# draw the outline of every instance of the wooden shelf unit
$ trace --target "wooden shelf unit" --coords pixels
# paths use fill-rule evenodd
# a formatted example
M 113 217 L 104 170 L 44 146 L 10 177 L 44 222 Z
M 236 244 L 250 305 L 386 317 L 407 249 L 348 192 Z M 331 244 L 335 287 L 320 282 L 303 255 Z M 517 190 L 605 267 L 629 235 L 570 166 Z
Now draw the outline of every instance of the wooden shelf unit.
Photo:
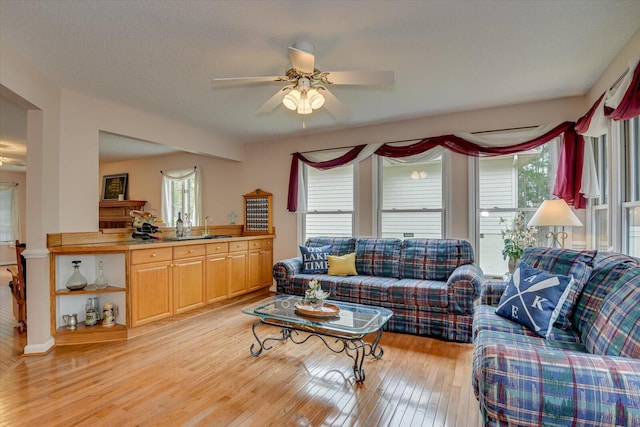
M 273 220 L 272 194 L 257 188 L 254 192 L 243 195 L 244 207 L 244 226 L 243 235 L 265 235 L 274 233 Z
M 147 201 L 139 200 L 127 200 L 123 201 L 113 200 L 104 200 L 99 202 L 99 228 L 124 228 L 131 227 L 132 219 L 129 214 L 130 210 L 142 210 Z

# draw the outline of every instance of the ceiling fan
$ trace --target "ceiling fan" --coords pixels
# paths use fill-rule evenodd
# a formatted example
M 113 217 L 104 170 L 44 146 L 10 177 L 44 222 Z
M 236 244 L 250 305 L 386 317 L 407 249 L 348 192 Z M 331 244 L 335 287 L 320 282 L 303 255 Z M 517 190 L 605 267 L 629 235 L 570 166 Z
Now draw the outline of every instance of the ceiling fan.
M 292 67 L 282 76 L 249 77 L 229 78 L 214 78 L 213 83 L 221 83 L 234 82 L 243 83 L 282 82 L 286 84 L 260 107 L 256 111 L 262 113 L 270 112 L 282 103 L 288 109 L 303 115 L 310 114 L 315 110 L 324 106 L 330 114 L 338 120 L 344 119 L 350 115 L 349 110 L 329 91 L 328 86 L 335 85 L 392 85 L 394 81 L 394 71 L 341 71 L 337 72 L 321 71 L 315 68 L 314 45 L 309 42 L 299 42 L 288 48 L 289 57 Z

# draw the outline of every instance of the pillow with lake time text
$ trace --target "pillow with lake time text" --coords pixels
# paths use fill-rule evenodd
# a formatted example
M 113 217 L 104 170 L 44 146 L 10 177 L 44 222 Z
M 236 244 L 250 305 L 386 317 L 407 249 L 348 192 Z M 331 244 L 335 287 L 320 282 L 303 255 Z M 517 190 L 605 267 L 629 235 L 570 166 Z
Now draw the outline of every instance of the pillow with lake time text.
M 545 271 L 533 268 L 524 263 L 520 262 L 513 274 L 501 298 L 496 310 L 496 314 L 523 325 L 541 337 L 546 339 L 549 335 L 554 324 L 567 297 L 573 281 L 573 276 L 554 275 Z
M 340 276 L 358 275 L 356 268 L 355 263 L 355 252 L 340 256 L 328 256 L 328 275 Z
M 328 270 L 327 255 L 330 253 L 331 245 L 325 245 L 327 246 L 315 247 L 299 246 L 301 252 L 303 264 L 302 269 L 302 274 L 326 274 Z

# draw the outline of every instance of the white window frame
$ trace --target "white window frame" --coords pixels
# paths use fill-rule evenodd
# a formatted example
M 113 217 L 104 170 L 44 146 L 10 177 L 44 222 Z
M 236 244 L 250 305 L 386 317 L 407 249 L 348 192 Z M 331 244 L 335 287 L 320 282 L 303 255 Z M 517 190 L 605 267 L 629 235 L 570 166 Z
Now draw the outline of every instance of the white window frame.
M 620 165 L 626 176 L 622 179 L 621 198 L 621 246 L 624 253 L 630 254 L 631 250 L 630 246 L 629 223 L 628 224 L 629 211 L 635 208 L 640 208 L 640 134 L 640 116 L 620 123 L 621 127 L 620 135 L 624 137 L 624 143 L 620 143 L 620 156 L 624 161 Z M 626 148 L 629 143 L 630 151 L 630 156 L 627 156 L 627 152 Z M 631 177 L 636 177 L 635 181 L 632 179 L 626 180 Z
M 162 177 L 162 219 L 167 227 L 173 227 L 177 218 L 177 214 L 174 214 L 173 209 L 166 209 L 174 204 L 175 200 L 165 200 L 165 192 L 164 188 L 167 181 L 179 182 L 182 188 L 179 193 L 183 196 L 179 202 L 181 217 L 184 222 L 186 222 L 185 213 L 189 213 L 193 209 L 190 218 L 192 226 L 199 226 L 202 222 L 202 216 L 201 185 L 199 177 L 199 171 L 192 169 L 180 169 L 178 170 L 164 171 Z M 185 192 L 190 192 L 190 190 L 185 188 L 193 179 L 193 193 L 187 201 L 184 196 Z M 175 178 L 178 176 L 184 176 L 184 178 Z M 189 201 L 189 206 L 186 205 Z
M 327 210 L 308 212 L 307 206 L 298 206 L 297 220 L 298 236 L 298 244 L 301 245 L 305 243 L 307 239 L 306 223 L 308 214 L 312 215 L 316 213 L 321 214 L 351 214 L 351 224 L 352 236 L 358 235 L 358 214 L 357 216 L 358 209 L 359 163 L 355 162 L 349 165 L 353 167 L 353 208 L 351 211 L 339 210 Z M 304 200 L 307 204 L 308 196 L 308 189 L 307 185 L 308 181 L 308 169 L 312 166 L 302 163 L 302 170 L 304 186 L 303 190 L 305 194 Z
M 470 156 L 468 160 L 469 176 L 469 188 L 474 195 L 470 197 L 469 210 L 469 227 L 470 241 L 474 249 L 476 256 L 476 261 L 478 264 L 481 256 L 480 249 L 480 218 L 483 212 L 494 213 L 499 213 L 503 217 L 510 222 L 516 212 L 524 212 L 531 213 L 536 211 L 538 207 L 521 208 L 515 207 L 502 208 L 496 207 L 484 207 L 480 206 L 479 172 L 479 157 Z M 538 230 L 538 241 L 544 238 L 544 230 Z M 568 243 L 572 240 L 571 232 L 567 230 L 570 236 Z M 485 274 L 487 278 L 493 276 Z M 513 194 L 517 197 L 517 191 Z M 560 147 L 558 141 L 558 151 Z
M 584 142 L 593 144 L 593 152 L 596 165 L 596 173 L 600 184 L 601 194 L 596 200 L 589 200 L 588 206 L 589 216 L 589 221 L 588 221 L 591 238 L 590 246 L 593 248 L 603 247 L 610 248 L 612 243 L 612 216 L 610 208 L 611 204 L 611 180 L 612 138 L 607 134 L 597 138 L 593 138 L 588 142 Z M 600 212 L 604 212 L 603 214 L 607 221 L 606 230 L 607 240 L 604 246 L 598 239 L 598 222 L 596 218 Z
M 373 162 L 372 166 L 373 176 L 373 193 L 372 204 L 373 210 L 372 214 L 373 224 L 372 224 L 378 238 L 382 235 L 382 222 L 381 218 L 383 213 L 388 212 L 413 213 L 411 212 L 420 213 L 431 212 L 440 213 L 441 229 L 440 237 L 443 238 L 447 235 L 449 214 L 448 216 L 451 199 L 448 195 L 449 184 L 450 156 L 449 152 L 445 150 L 441 156 L 441 208 L 405 209 L 400 210 L 396 209 L 386 210 L 382 208 L 383 198 L 382 194 L 383 188 L 383 175 L 382 171 L 383 165 L 383 160 L 378 156 L 373 156 Z M 403 236 L 406 238 L 410 238 L 414 236 Z

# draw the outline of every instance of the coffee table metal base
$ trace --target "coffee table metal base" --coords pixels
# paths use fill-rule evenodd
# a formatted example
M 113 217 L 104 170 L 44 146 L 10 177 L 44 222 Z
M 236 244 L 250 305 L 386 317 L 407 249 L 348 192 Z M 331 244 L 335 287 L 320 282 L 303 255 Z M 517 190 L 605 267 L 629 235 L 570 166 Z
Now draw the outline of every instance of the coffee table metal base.
M 362 366 L 365 357 L 371 356 L 379 360 L 383 355 L 383 348 L 379 344 L 382 334 L 382 329 L 378 329 L 374 334 L 373 340 L 370 344 L 364 341 L 364 335 L 343 336 L 321 331 L 313 328 L 308 328 L 273 319 L 260 319 L 254 323 L 252 328 L 254 336 L 258 344 L 253 343 L 250 348 L 250 351 L 253 356 L 259 356 L 265 350 L 270 350 L 273 346 L 267 343 L 272 341 L 283 342 L 288 340 L 296 344 L 302 344 L 308 341 L 312 337 L 316 337 L 320 339 L 328 349 L 335 353 L 344 353 L 354 361 L 353 368 L 356 383 L 362 383 L 365 379 L 365 373 Z M 256 331 L 257 327 L 262 324 L 281 327 L 280 336 L 276 337 L 268 337 L 261 340 Z M 306 336 L 301 336 L 300 332 L 306 333 Z M 334 341 L 326 338 L 336 339 Z

